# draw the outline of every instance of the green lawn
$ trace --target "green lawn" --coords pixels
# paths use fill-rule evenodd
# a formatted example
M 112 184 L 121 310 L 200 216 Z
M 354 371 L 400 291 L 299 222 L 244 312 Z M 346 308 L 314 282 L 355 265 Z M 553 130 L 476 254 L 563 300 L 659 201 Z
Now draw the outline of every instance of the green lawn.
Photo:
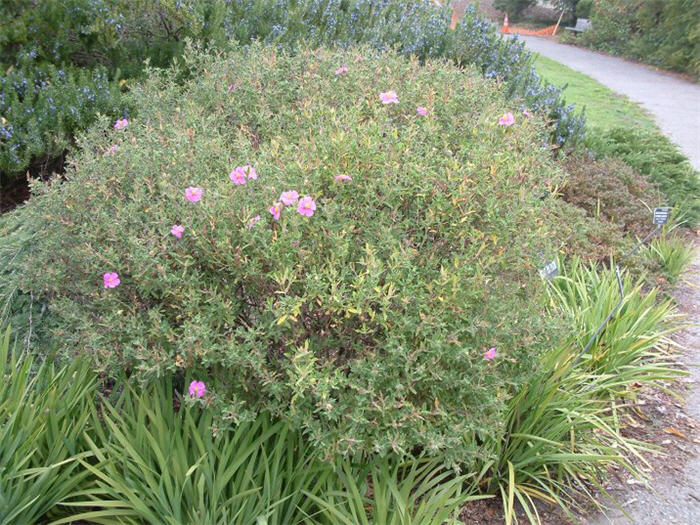
M 564 88 L 564 93 L 567 103 L 575 104 L 579 108 L 585 110 L 588 125 L 606 130 L 616 127 L 627 127 L 640 126 L 650 129 L 657 129 L 650 115 L 636 103 L 602 85 L 589 76 L 578 72 L 560 63 L 537 54 L 534 64 L 539 74 L 545 79 L 560 88 Z

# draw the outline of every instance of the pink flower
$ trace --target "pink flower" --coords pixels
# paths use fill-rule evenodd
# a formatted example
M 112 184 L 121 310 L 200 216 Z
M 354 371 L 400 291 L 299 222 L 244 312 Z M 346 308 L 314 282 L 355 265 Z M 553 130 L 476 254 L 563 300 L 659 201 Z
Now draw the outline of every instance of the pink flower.
M 259 215 L 254 216 L 249 222 L 248 228 L 251 229 L 261 220 L 261 216 Z
M 522 111 L 523 116 L 524 116 L 528 118 L 532 117 L 532 113 L 526 109 Z
M 425 108 L 421 106 L 417 106 L 416 110 L 418 115 L 421 116 L 425 116 L 428 114 L 428 110 Z
M 104 155 L 113 155 L 115 154 L 117 150 L 117 146 L 116 145 L 112 145 L 105 151 Z
M 183 234 L 185 228 L 182 225 L 174 224 L 171 229 L 170 233 L 177 238 L 181 238 Z
M 343 66 L 342 66 L 334 71 L 334 74 L 337 75 L 347 73 L 348 69 L 344 64 Z
M 348 175 L 344 174 L 339 174 L 334 177 L 335 182 L 336 181 L 343 182 L 352 180 L 352 177 Z
M 396 92 L 392 90 L 382 93 L 380 93 L 380 99 L 383 104 L 389 104 L 391 103 L 396 104 L 399 102 L 398 99 Z
M 484 358 L 488 360 L 491 360 L 495 358 L 496 356 L 496 352 L 497 352 L 495 347 L 493 347 L 484 353 Z
M 129 124 L 129 123 L 128 119 L 124 118 L 125 119 L 119 119 L 115 122 L 114 127 L 115 130 L 121 130 L 126 128 Z
M 246 185 L 246 176 L 245 172 L 241 166 L 235 168 L 230 172 L 229 177 L 232 182 L 236 185 Z
M 297 202 L 299 198 L 298 192 L 294 190 L 290 190 L 282 193 L 280 197 L 280 202 L 286 206 L 289 206 Z
M 257 180 L 258 176 L 256 171 L 254 167 L 249 165 L 245 165 L 240 167 L 250 180 Z
M 512 126 L 515 122 L 514 115 L 510 112 L 506 112 L 499 120 L 499 125 L 508 126 Z
M 206 393 L 206 387 L 204 383 L 205 382 L 193 380 L 189 386 L 189 394 L 191 397 L 202 398 Z
M 201 200 L 203 192 L 203 189 L 198 187 L 188 187 L 185 191 L 185 195 L 188 201 L 193 202 L 197 202 Z
M 314 200 L 310 196 L 306 196 L 299 200 L 297 208 L 298 213 L 302 215 L 307 217 L 311 217 L 316 209 L 316 204 Z
M 107 272 L 103 274 L 104 287 L 107 289 L 110 288 L 116 288 L 120 284 L 120 280 L 117 272 Z
M 279 220 L 282 206 L 281 203 L 274 203 L 269 209 L 270 214 L 272 214 L 274 220 Z

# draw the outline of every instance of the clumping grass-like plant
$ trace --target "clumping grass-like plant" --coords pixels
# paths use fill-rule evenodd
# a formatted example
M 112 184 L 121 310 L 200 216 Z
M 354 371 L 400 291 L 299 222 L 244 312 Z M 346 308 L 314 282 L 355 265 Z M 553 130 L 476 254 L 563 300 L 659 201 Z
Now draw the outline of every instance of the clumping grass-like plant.
M 379 525 L 441 525 L 456 513 L 462 503 L 479 497 L 473 495 L 474 480 L 467 486 L 468 475 L 457 476 L 438 459 L 403 460 L 396 457 L 367 457 L 354 462 L 344 459 L 331 463 L 323 462 L 319 453 L 311 448 L 300 433 L 291 430 L 289 425 L 262 415 L 253 423 L 242 423 L 234 429 L 217 429 L 211 411 L 201 405 L 198 380 L 191 383 L 189 398 L 174 397 L 172 380 L 165 379 L 141 392 L 128 385 L 111 401 L 105 400 L 97 426 L 100 431 L 90 445 L 97 462 L 81 461 L 83 468 L 97 480 L 91 488 L 78 491 L 62 507 L 70 513 L 53 525 L 85 519 L 93 523 L 179 523 L 292 525 L 299 524 L 371 523 Z
M 283 524 L 299 523 L 319 512 L 313 502 L 304 496 L 304 491 L 322 494 L 333 469 L 331 465 L 320 462 L 298 432 L 292 432 L 287 424 L 261 415 L 255 422 L 239 424 L 235 429 L 216 430 L 212 412 L 196 401 L 183 400 L 174 396 L 171 380 L 163 380 L 140 392 L 127 384 L 114 401 L 104 400 L 98 436 L 90 445 L 98 463 L 82 462 L 83 468 L 97 479 L 94 489 L 80 491 L 63 507 L 72 509 L 70 516 L 54 523 L 67 523 L 79 519 L 97 523 L 113 523 L 117 516 L 121 523 L 181 524 L 198 522 L 212 524 L 250 524 L 254 523 Z
M 644 363 L 663 361 L 668 357 L 658 346 L 670 344 L 666 337 L 680 326 L 671 299 L 660 297 L 657 289 L 646 290 L 642 279 L 633 280 L 629 275 L 623 274 L 625 297 L 617 313 L 606 326 L 587 354 L 581 356 L 582 367 L 589 372 L 607 377 L 623 375 L 628 367 L 633 368 Z M 593 336 L 600 325 L 620 300 L 617 280 L 612 269 L 602 270 L 574 259 L 562 277 L 554 280 L 552 289 L 553 301 L 566 311 L 577 326 L 575 347 L 583 349 L 589 338 Z
M 567 311 L 575 328 L 571 338 L 545 355 L 539 364 L 541 372 L 510 401 L 505 437 L 496 455 L 500 458 L 490 485 L 501 492 L 508 523 L 512 522 L 516 503 L 520 504 L 532 522 L 540 522 L 534 500 L 541 500 L 561 506 L 565 510 L 576 503 L 577 494 L 599 504 L 590 487 L 606 495 L 602 482 L 608 465 L 616 464 L 640 479 L 644 476 L 629 459 L 635 457 L 643 461 L 642 452 L 650 449 L 649 445 L 627 437 L 621 433 L 620 414 L 634 397 L 632 385 L 636 386 L 670 380 L 682 374 L 664 348 L 668 343 L 665 336 L 679 327 L 671 302 L 658 297 L 655 289 L 647 293 L 642 288 L 642 281 L 634 282 L 624 275 L 625 298 L 621 307 L 585 355 L 580 354 L 587 342 L 620 299 L 617 281 L 614 270 L 602 270 L 575 260 L 567 266 L 563 275 L 554 279 L 551 289 L 553 308 Z
M 660 264 L 665 274 L 671 282 L 676 282 L 681 275 L 692 261 L 695 249 L 693 243 L 690 244 L 681 237 L 674 235 L 664 235 L 655 239 L 650 243 L 649 250 L 649 256 Z
M 403 454 L 419 448 L 465 466 L 482 460 L 482 445 L 501 436 L 505 403 L 531 375 L 542 349 L 552 346 L 561 326 L 559 316 L 546 316 L 546 289 L 538 276 L 539 252 L 553 253 L 562 242 L 563 231 L 581 223 L 563 225 L 568 205 L 549 206 L 545 198 L 564 176 L 550 156 L 546 119 L 514 109 L 499 84 L 443 62 L 408 60 L 394 53 L 378 54 L 365 48 L 347 51 L 301 50 L 293 55 L 256 45 L 227 54 L 209 55 L 190 49 L 177 69 L 151 72 L 150 79 L 130 92 L 139 117 L 100 122 L 87 133 L 64 181 L 34 186 L 36 194 L 20 212 L 24 242 L 8 272 L 20 298 L 30 294 L 49 308 L 50 321 L 43 325 L 65 356 L 88 355 L 98 370 L 117 375 L 128 370 L 133 380 L 150 383 L 160 376 L 185 372 L 206 385 L 206 397 L 220 427 L 254 421 L 262 411 L 289 422 L 330 458 L 360 453 Z M 186 79 L 176 82 L 184 67 Z
M 479 481 L 470 475 L 456 475 L 453 471 L 446 469 L 440 460 L 426 459 L 399 461 L 384 458 L 362 464 L 342 464 L 334 481 L 335 485 L 323 494 L 318 495 L 307 493 L 306 495 L 317 503 L 326 522 L 341 525 L 443 525 L 447 523 L 461 523 L 456 519 L 460 507 L 467 502 L 488 497 L 475 495 L 474 488 Z M 470 485 L 467 489 L 467 479 Z
M 62 367 L 48 360 L 35 359 L 31 354 L 17 351 L 22 346 L 11 344 L 9 327 L 0 338 L 0 524 L 37 523 L 74 492 L 88 484 L 91 473 L 82 468 L 80 462 L 89 460 L 92 454 L 87 447 L 87 436 L 91 432 L 96 378 L 83 359 Z

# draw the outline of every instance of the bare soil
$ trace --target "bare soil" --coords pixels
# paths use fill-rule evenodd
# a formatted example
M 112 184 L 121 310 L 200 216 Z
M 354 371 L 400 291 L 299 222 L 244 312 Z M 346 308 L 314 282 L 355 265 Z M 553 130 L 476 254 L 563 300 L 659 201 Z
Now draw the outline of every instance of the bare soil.
M 65 150 L 62 154 L 56 157 L 40 159 L 35 160 L 29 167 L 25 176 L 0 172 L 0 214 L 9 211 L 30 198 L 30 181 L 34 179 L 48 180 L 55 174 L 61 174 L 65 172 L 67 160 L 68 150 Z

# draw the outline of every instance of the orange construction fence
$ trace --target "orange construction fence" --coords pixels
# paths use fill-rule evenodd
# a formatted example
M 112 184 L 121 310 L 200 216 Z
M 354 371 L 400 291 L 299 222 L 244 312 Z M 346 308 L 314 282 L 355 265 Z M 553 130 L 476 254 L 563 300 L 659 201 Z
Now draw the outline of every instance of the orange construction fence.
M 556 34 L 562 16 L 560 16 L 557 24 L 537 30 L 532 30 L 521 28 L 514 26 L 509 26 L 507 12 L 506 14 L 500 32 L 504 34 L 517 34 L 539 36 L 550 36 Z M 454 30 L 458 22 L 458 17 L 456 9 L 453 8 L 449 29 Z M 440 6 L 439 0 L 432 0 L 436 5 Z
M 508 20 L 508 16 L 506 13 L 503 25 L 501 29 L 501 33 L 506 34 L 517 34 L 539 36 L 547 36 L 554 35 L 559 25 L 559 21 L 557 24 L 550 26 L 537 30 L 530 30 L 513 26 L 509 26 Z

